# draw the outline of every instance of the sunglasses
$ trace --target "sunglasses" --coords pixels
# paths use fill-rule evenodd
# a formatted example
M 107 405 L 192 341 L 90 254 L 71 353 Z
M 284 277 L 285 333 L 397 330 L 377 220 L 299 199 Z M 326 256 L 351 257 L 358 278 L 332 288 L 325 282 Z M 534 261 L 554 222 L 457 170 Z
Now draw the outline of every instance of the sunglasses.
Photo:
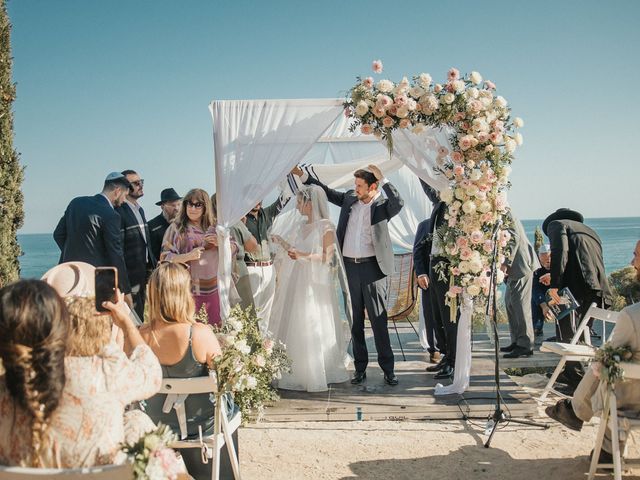
M 163 260 L 158 262 L 158 266 L 166 265 L 171 264 L 178 265 L 182 267 L 186 270 L 188 271 L 190 270 L 190 266 L 188 263 L 178 262 L 172 262 L 168 260 Z
M 202 202 L 194 202 L 188 201 L 187 200 L 186 205 L 196 209 L 200 209 L 204 207 L 204 203 Z

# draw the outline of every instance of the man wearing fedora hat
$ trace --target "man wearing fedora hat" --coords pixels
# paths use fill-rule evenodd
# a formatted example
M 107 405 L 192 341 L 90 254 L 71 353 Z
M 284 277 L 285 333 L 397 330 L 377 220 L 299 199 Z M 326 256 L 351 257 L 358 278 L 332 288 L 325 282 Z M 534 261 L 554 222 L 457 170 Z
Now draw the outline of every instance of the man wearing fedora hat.
M 117 268 L 118 272 L 119 288 L 125 295 L 127 303 L 132 304 L 126 267 L 123 254 L 123 249 L 120 229 L 122 220 L 114 208 L 123 204 L 129 191 L 130 184 L 124 175 L 118 172 L 112 172 L 106 177 L 102 192 L 92 196 L 75 197 L 69 204 L 53 233 L 53 237 L 61 251 L 59 263 L 74 261 L 87 263 L 96 267 L 103 266 L 112 266 Z
M 583 223 L 584 219 L 583 215 L 567 208 L 560 208 L 545 219 L 542 226 L 543 231 L 550 241 L 551 258 L 550 273 L 548 277 L 542 276 L 541 280 L 549 280 L 549 294 L 553 297 L 560 289 L 568 288 L 580 305 L 575 311 L 581 319 L 593 302 L 604 308 L 612 304 L 613 299 L 604 266 L 601 240 L 595 231 Z M 572 323 L 571 318 L 567 316 L 558 322 L 556 328 L 557 337 L 560 342 L 569 342 L 575 333 L 575 327 Z M 581 368 L 579 362 L 567 362 L 563 376 L 570 388 L 577 385 L 581 377 Z
M 157 216 L 149 221 L 148 225 L 150 233 L 150 243 L 151 251 L 156 261 L 159 261 L 164 235 L 171 222 L 175 219 L 180 209 L 181 201 L 182 197 L 172 188 L 167 188 L 161 191 L 160 200 L 155 204 L 161 207 L 161 213 Z

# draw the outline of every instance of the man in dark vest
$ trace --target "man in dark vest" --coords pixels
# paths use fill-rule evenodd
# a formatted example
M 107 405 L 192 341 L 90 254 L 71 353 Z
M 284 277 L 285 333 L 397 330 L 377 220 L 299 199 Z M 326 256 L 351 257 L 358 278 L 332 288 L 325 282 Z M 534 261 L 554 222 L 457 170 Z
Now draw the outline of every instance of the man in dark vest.
M 156 261 L 159 261 L 164 235 L 171 222 L 173 221 L 179 212 L 182 198 L 173 188 L 167 188 L 161 191 L 160 201 L 155 204 L 161 207 L 161 213 L 149 221 L 148 225 L 150 236 L 150 245 L 152 254 Z

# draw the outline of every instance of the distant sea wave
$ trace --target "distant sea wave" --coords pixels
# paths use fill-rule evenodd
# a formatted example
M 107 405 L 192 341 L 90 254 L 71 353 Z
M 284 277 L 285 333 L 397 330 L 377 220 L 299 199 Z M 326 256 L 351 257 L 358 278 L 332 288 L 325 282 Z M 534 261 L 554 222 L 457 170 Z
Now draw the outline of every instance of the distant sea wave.
M 595 230 L 601 236 L 606 272 L 610 273 L 629 264 L 635 244 L 640 238 L 640 217 L 626 217 L 622 218 L 608 218 L 588 219 L 584 222 Z M 53 239 L 51 234 L 19 234 L 18 239 L 24 253 L 20 258 L 21 272 L 22 278 L 39 278 L 50 268 L 58 263 L 60 252 Z M 523 220 L 523 224 L 531 242 L 533 242 L 535 228 L 542 225 L 542 220 Z

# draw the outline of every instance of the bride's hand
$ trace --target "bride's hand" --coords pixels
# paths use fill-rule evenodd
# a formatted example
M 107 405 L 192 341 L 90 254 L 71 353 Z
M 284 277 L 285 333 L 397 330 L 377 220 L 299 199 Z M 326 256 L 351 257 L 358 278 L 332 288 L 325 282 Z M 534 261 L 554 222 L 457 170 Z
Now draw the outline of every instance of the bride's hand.
M 288 253 L 289 258 L 290 258 L 293 260 L 297 260 L 299 257 L 299 255 L 295 248 L 290 248 L 292 249 L 289 249 L 287 253 Z

